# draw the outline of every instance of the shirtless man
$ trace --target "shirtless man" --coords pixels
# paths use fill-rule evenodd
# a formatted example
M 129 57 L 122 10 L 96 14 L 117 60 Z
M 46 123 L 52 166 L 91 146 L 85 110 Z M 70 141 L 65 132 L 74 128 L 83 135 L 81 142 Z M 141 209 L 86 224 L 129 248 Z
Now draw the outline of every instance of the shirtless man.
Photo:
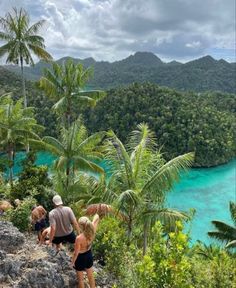
M 47 212 L 44 208 L 43 206 L 39 205 L 40 206 L 33 207 L 31 211 L 31 222 L 34 226 L 35 231 L 37 231 L 38 237 L 39 244 L 41 241 L 42 233 L 43 231 L 46 227 L 46 216 Z

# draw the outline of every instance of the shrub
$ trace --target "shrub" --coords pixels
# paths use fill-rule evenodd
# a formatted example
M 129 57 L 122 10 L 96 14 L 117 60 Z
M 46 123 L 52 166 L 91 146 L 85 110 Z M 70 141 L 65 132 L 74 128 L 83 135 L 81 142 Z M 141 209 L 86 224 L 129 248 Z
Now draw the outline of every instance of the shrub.
M 214 253 L 214 256 L 209 258 L 204 256 L 204 259 L 202 256 L 196 255 L 191 259 L 192 265 L 191 273 L 193 285 L 198 288 L 204 287 L 211 288 L 222 288 L 229 287 L 236 288 L 236 260 L 235 255 L 231 255 L 222 249 L 216 253 Z
M 12 200 L 17 198 L 21 200 L 28 196 L 32 196 L 36 199 L 39 204 L 44 206 L 46 210 L 50 210 L 52 207 L 52 199 L 53 195 L 50 189 L 52 185 L 51 181 L 48 176 L 48 166 L 38 166 L 34 165 L 35 157 L 35 153 L 31 152 L 27 154 L 27 158 L 22 161 L 23 169 L 19 176 L 18 180 L 15 183 L 11 191 L 11 196 Z
M 114 287 L 131 287 L 137 287 L 133 280 L 132 269 L 130 268 L 134 266 L 134 259 L 133 255 L 136 248 L 132 246 L 128 247 L 127 244 L 127 238 L 125 234 L 125 230 L 122 225 L 116 218 L 107 217 L 101 220 L 95 239 L 93 243 L 93 250 L 95 258 L 103 265 L 105 270 L 109 271 L 110 275 L 113 275 L 115 280 Z
M 29 227 L 29 215 L 30 217 L 32 207 L 36 204 L 36 200 L 32 197 L 26 197 L 16 209 L 13 209 L 9 210 L 7 214 L 9 219 L 13 224 L 15 226 L 22 232 L 25 231 L 27 231 Z
M 162 287 L 169 288 L 189 288 L 193 287 L 191 283 L 191 264 L 189 259 L 187 255 L 189 249 L 188 246 L 188 237 L 182 232 L 183 228 L 181 223 L 177 221 L 177 229 L 175 232 L 169 233 L 168 240 L 162 237 L 162 228 L 160 223 L 157 223 L 153 229 L 156 236 L 152 243 L 148 252 L 143 258 L 142 260 L 137 263 L 136 267 L 138 282 L 140 288 Z

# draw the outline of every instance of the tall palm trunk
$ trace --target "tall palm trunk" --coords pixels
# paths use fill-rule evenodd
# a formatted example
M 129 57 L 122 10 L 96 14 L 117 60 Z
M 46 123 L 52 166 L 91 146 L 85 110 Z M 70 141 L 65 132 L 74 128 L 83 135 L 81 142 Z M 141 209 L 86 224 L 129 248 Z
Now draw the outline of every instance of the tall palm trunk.
M 146 221 L 144 222 L 143 235 L 143 256 L 146 254 L 148 238 L 148 222 Z
M 9 170 L 9 179 L 11 187 L 13 186 L 13 171 L 14 155 L 13 146 L 11 145 L 9 145 L 8 153 L 9 163 L 10 161 Z
M 24 108 L 28 107 L 27 106 L 27 101 L 25 88 L 25 84 L 24 71 L 23 62 L 23 58 L 21 55 L 20 60 L 21 72 L 22 84 L 22 88 L 24 100 Z
M 69 182 L 70 172 L 70 168 L 69 164 L 67 164 L 66 171 L 66 189 L 68 192 Z

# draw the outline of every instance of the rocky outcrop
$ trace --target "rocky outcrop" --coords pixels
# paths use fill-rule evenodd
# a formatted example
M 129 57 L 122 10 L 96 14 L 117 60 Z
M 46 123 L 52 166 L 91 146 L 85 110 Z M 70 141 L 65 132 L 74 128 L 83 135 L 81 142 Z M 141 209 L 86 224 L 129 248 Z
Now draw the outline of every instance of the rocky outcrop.
M 19 288 L 73 288 L 77 287 L 76 273 L 71 266 L 71 258 L 72 252 L 69 251 L 67 247 L 58 253 L 53 248 L 49 248 L 46 246 L 40 246 L 36 244 L 36 235 L 24 235 L 17 230 L 10 222 L 0 221 L 0 288 L 9 288 L 7 287 Z M 102 268 L 95 264 L 96 278 L 97 287 L 112 288 L 112 283 L 109 284 L 109 280 Z
M 9 253 L 13 253 L 22 247 L 25 242 L 25 236 L 15 227 L 14 227 L 12 223 L 7 221 L 1 221 L 0 224 L 0 250 L 2 250 Z

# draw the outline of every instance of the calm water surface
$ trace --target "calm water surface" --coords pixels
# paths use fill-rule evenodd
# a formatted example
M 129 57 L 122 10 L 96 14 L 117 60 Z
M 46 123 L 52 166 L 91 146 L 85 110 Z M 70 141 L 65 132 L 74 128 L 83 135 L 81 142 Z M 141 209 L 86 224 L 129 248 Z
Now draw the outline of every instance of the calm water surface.
M 168 195 L 167 200 L 167 205 L 170 207 L 186 211 L 191 208 L 195 208 L 196 212 L 191 227 L 191 232 L 192 242 L 200 240 L 208 244 L 214 241 L 207 236 L 207 232 L 215 229 L 211 224 L 211 220 L 218 220 L 233 224 L 233 223 L 230 217 L 229 206 L 229 201 L 236 201 L 236 159 L 227 164 L 211 168 L 191 169 L 190 172 L 184 175 L 181 180 Z
M 207 236 L 207 232 L 214 228 L 211 224 L 211 220 L 221 220 L 229 223 L 233 223 L 230 217 L 229 206 L 229 201 L 236 201 L 236 159 L 227 164 L 211 168 L 191 169 L 189 172 L 182 176 L 181 181 L 175 185 L 172 191 L 168 195 L 166 203 L 168 207 L 175 208 L 185 211 L 187 211 L 191 208 L 195 208 L 196 212 L 192 224 L 186 229 L 191 229 L 191 234 L 192 242 L 200 240 L 208 244 L 214 241 Z M 38 155 L 36 163 L 38 165 L 50 165 L 54 161 L 55 157 L 47 153 L 41 152 Z M 17 154 L 16 160 L 17 164 L 14 168 L 14 174 L 18 173 L 20 161 L 24 156 L 24 152 Z

